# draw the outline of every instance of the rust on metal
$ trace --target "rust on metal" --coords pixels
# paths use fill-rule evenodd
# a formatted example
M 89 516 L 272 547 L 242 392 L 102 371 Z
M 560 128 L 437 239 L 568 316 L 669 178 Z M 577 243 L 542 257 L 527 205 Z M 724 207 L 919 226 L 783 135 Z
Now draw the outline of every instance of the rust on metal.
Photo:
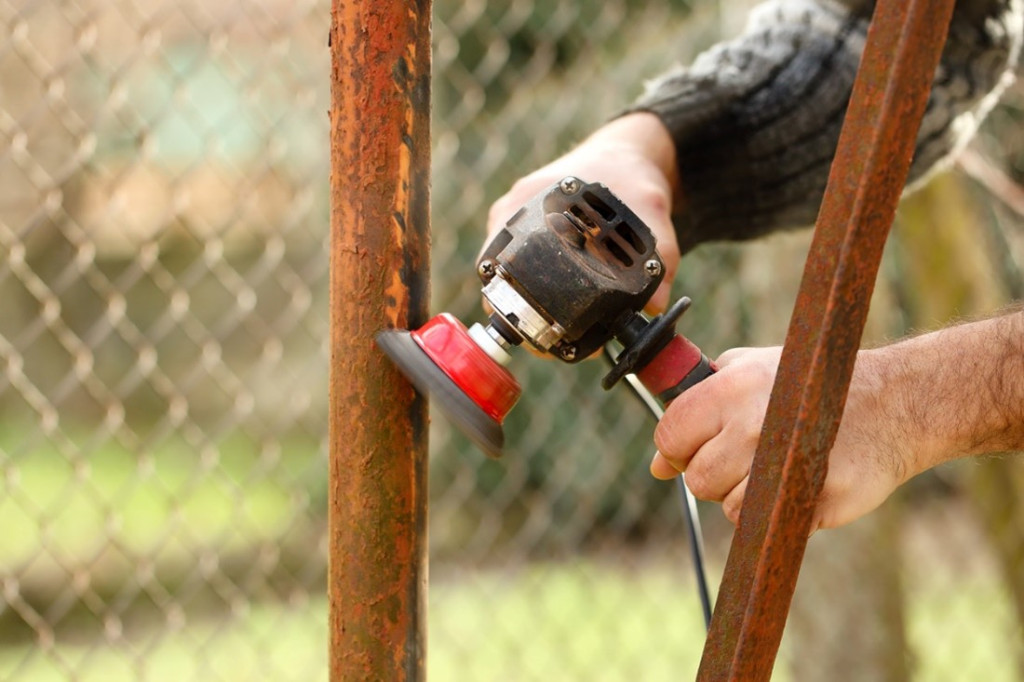
M 426 320 L 429 288 L 430 0 L 332 0 L 329 41 L 331 61 L 330 138 L 330 312 L 328 552 L 329 658 L 330 680 L 418 680 L 424 678 L 426 563 L 426 405 L 374 344 L 374 333 L 386 327 L 416 328 Z
M 877 4 L 824 197 L 753 466 L 742 512 L 727 562 L 720 594 L 698 675 L 699 680 L 769 680 L 773 668 L 817 502 L 827 471 L 827 456 L 837 432 L 883 248 L 908 173 L 917 133 L 952 15 L 954 0 L 880 0 Z

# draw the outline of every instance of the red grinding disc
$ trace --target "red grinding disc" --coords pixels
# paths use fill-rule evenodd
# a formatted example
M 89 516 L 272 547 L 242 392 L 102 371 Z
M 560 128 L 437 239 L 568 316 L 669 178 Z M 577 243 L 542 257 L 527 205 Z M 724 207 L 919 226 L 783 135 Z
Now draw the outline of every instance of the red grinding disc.
M 448 313 L 434 318 L 418 330 L 412 332 L 396 329 L 383 330 L 376 335 L 377 344 L 395 363 L 407 378 L 420 392 L 433 398 L 433 402 L 469 437 L 490 457 L 500 457 L 505 439 L 501 423 L 520 395 L 521 390 L 515 378 L 479 347 L 462 324 Z
M 411 332 L 412 338 L 441 370 L 489 416 L 500 424 L 519 398 L 521 389 L 515 378 L 484 351 L 470 336 L 465 326 L 450 313 L 443 313 L 434 317 L 419 329 Z

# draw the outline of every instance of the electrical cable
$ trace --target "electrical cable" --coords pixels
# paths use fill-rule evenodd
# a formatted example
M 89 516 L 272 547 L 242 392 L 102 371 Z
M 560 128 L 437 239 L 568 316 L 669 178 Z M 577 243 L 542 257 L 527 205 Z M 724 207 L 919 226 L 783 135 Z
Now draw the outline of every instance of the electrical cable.
M 710 629 L 711 618 L 713 609 L 705 569 L 705 552 L 698 508 L 696 499 L 686 486 L 684 474 L 680 473 L 675 479 L 679 491 L 682 510 L 686 527 L 691 555 L 693 561 L 698 594 L 701 604 L 706 629 Z M 625 377 L 633 394 L 643 403 L 656 421 L 660 420 L 665 411 L 659 402 L 646 388 L 634 374 L 630 374 Z M 607 360 L 615 361 L 611 351 L 606 345 L 604 355 Z

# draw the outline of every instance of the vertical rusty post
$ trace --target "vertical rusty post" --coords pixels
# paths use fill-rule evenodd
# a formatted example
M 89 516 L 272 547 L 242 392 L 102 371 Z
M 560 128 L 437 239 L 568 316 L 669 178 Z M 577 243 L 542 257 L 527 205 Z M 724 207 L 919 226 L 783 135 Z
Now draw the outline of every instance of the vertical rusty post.
M 330 242 L 329 507 L 329 663 L 331 680 L 422 680 L 425 675 L 427 405 L 376 348 L 373 334 L 384 327 L 417 327 L 426 320 L 429 286 L 430 0 L 332 0 L 329 44 L 331 57 L 330 143 Z
M 917 133 L 951 18 L 954 0 L 878 0 L 820 213 L 752 470 L 738 528 L 728 558 L 718 602 L 698 675 L 699 680 L 768 680 L 772 672 L 817 501 L 827 470 L 827 458 L 839 425 L 881 255 L 909 169 Z

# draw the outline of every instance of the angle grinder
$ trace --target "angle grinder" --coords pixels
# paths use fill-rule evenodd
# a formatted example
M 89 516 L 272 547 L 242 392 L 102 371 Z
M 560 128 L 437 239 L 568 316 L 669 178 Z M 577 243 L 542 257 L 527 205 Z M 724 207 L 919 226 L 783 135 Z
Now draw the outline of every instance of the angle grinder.
M 641 384 L 664 405 L 717 369 L 695 345 L 674 331 L 676 322 L 691 304 L 684 296 L 661 315 L 649 319 L 642 311 L 664 277 L 664 266 L 650 228 L 604 185 L 568 176 L 525 204 L 489 243 L 476 264 L 483 295 L 492 310 L 486 324 L 475 323 L 468 329 L 450 313 L 439 314 L 415 331 L 388 329 L 377 333 L 377 343 L 419 391 L 432 397 L 447 416 L 489 456 L 500 457 L 505 440 L 501 424 L 521 394 L 520 384 L 505 367 L 511 349 L 526 342 L 537 351 L 568 363 L 579 362 L 615 341 L 621 346 L 601 384 L 607 390 L 628 374 L 635 374 Z

